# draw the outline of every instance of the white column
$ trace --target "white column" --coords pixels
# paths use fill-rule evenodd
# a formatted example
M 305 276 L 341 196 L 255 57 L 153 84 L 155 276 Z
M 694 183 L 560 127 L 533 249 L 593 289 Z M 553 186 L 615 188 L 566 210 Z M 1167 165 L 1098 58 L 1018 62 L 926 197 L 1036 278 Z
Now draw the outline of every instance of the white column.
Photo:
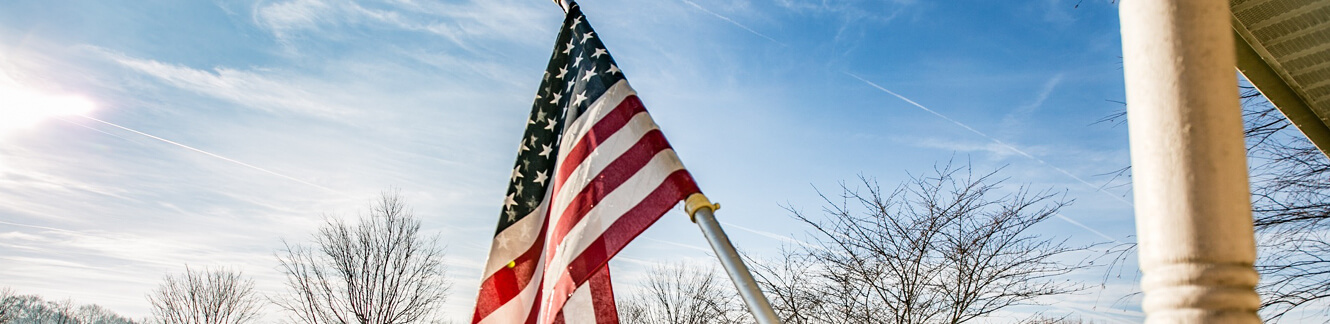
M 1235 72 L 1235 54 L 1229 0 L 1122 0 L 1120 7 L 1137 229 L 1147 323 L 1260 323 L 1256 311 L 1260 303 L 1254 288 L 1259 278 L 1253 267 L 1255 249 L 1241 116 Z

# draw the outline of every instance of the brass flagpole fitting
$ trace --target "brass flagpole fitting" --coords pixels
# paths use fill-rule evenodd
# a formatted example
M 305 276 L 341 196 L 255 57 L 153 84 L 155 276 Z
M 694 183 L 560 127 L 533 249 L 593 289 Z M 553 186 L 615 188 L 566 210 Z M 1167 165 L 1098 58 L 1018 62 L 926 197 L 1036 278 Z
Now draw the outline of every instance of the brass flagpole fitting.
M 685 212 L 689 214 L 690 220 L 697 224 L 717 257 L 735 285 L 737 291 L 758 324 L 778 324 L 783 323 L 776 314 L 743 260 L 714 216 L 714 211 L 720 208 L 719 204 L 712 203 L 706 196 L 700 193 L 695 193 L 688 196 L 685 200 Z
M 686 198 L 685 203 L 685 211 L 689 216 L 692 222 L 696 223 L 695 213 L 701 208 L 706 208 L 710 209 L 714 212 L 720 209 L 720 203 L 712 203 L 703 193 L 694 193 Z

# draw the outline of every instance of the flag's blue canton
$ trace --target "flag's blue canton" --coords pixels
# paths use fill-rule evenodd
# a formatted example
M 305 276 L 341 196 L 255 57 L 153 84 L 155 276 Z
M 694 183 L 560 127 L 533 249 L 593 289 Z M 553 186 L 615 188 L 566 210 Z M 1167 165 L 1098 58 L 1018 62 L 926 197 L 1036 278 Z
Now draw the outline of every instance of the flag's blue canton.
M 518 159 L 514 166 L 496 234 L 502 231 L 529 214 L 538 207 L 552 182 L 563 128 L 567 122 L 575 120 L 612 85 L 625 78 L 575 2 L 570 8 L 535 100 L 519 150 Z

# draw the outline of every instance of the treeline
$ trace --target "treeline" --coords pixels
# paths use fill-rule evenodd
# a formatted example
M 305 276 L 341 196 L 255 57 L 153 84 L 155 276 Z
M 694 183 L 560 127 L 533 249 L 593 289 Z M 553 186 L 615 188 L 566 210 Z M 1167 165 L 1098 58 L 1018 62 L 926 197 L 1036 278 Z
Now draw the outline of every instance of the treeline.
M 136 324 L 145 323 L 145 321 L 138 321 L 121 316 L 98 305 L 83 305 L 75 306 L 71 300 L 59 301 L 48 301 L 36 295 L 17 295 L 11 290 L 3 287 L 0 291 L 0 324 Z
M 1006 190 L 995 172 L 974 173 L 968 164 L 961 166 L 947 164 L 885 191 L 868 178 L 856 186 L 844 185 L 838 194 L 825 196 L 824 212 L 819 215 L 791 211 L 792 216 L 807 225 L 813 240 L 771 260 L 751 260 L 761 285 L 786 323 L 964 323 L 987 317 L 1010 306 L 1038 305 L 1048 297 L 1081 291 L 1087 286 L 1065 280 L 1061 276 L 1088 266 L 1084 261 L 1062 262 L 1087 249 L 1038 235 L 1032 228 L 1056 215 L 1069 201 L 1059 192 L 1022 187 Z M 253 280 L 236 270 L 186 267 L 186 272 L 166 275 L 159 287 L 146 295 L 153 315 L 145 323 L 250 323 L 280 319 L 295 323 L 360 323 L 364 324 L 437 323 L 443 315 L 439 311 L 451 288 L 438 238 L 420 234 L 420 221 L 395 192 L 384 192 L 356 222 L 329 217 L 305 245 L 288 243 L 275 255 L 286 280 L 285 290 L 269 293 L 256 291 Z M 705 271 L 661 268 L 650 273 L 645 289 L 622 289 L 617 303 L 624 323 L 751 323 L 751 316 L 742 308 L 730 282 Z M 15 297 L 24 304 L 14 314 L 17 323 L 135 323 L 94 306 L 74 308 L 64 304 Z M 282 313 L 273 318 L 264 317 L 265 309 Z
M 1059 192 L 1020 187 L 1007 191 L 995 172 L 974 173 L 969 165 L 946 164 L 885 191 L 869 178 L 855 186 L 844 185 L 838 194 L 826 196 L 822 214 L 808 214 L 791 209 L 792 216 L 807 225 L 813 239 L 771 260 L 750 259 L 761 285 L 786 323 L 964 323 L 981 319 L 1012 306 L 1040 304 L 1045 298 L 1080 291 L 1087 286 L 1065 280 L 1061 276 L 1088 267 L 1088 263 L 1061 261 L 1088 249 L 1038 235 L 1032 228 L 1057 214 L 1069 201 Z M 253 280 L 237 271 L 220 268 L 186 268 L 185 272 L 165 276 L 159 287 L 147 295 L 153 315 L 144 323 L 251 323 L 273 319 L 263 318 L 265 308 L 282 312 L 278 317 L 294 323 L 351 323 L 374 324 L 439 322 L 441 307 L 451 287 L 438 238 L 420 234 L 420 222 L 396 192 L 384 192 L 356 222 L 329 217 L 306 245 L 288 243 L 275 255 L 286 280 L 286 289 L 271 294 L 256 292 Z M 730 282 L 716 277 L 713 271 L 677 267 L 652 270 L 643 289 L 623 289 L 617 304 L 624 323 L 752 323 L 751 317 L 740 304 Z M 16 323 L 136 323 L 95 306 L 72 307 L 27 296 L 13 298 L 17 311 L 4 311 Z
M 873 179 L 863 178 L 857 185 L 843 184 L 837 194 L 825 195 L 822 213 L 805 213 L 790 207 L 790 213 L 810 228 L 808 241 L 791 246 L 775 259 L 749 259 L 756 279 L 784 324 L 861 323 L 964 323 L 1004 321 L 1047 324 L 1087 323 L 1078 318 L 1035 316 L 1021 319 L 1002 313 L 1016 306 L 1036 306 L 1051 301 L 1052 297 L 1084 291 L 1090 286 L 1066 279 L 1065 275 L 1091 267 L 1090 260 L 1079 256 L 1093 253 L 1088 246 L 1073 246 L 1060 239 L 1039 235 L 1034 227 L 1054 217 L 1070 202 L 1061 193 L 1022 186 L 1009 190 L 995 172 L 975 173 L 969 165 L 945 164 L 884 191 Z M 616 295 L 622 322 L 638 324 L 755 323 L 730 283 L 710 267 L 676 265 L 653 268 L 642 286 Z
M 420 233 L 421 223 L 396 192 L 384 192 L 372 205 L 369 212 L 353 222 L 330 216 L 313 236 L 309 245 L 287 243 L 275 256 L 286 279 L 286 289 L 269 295 L 255 291 L 253 281 L 239 272 L 222 268 L 186 269 L 185 273 L 166 276 L 161 285 L 148 296 L 152 309 L 151 323 L 172 324 L 234 324 L 259 322 L 265 307 L 280 309 L 288 322 L 313 324 L 334 323 L 388 324 L 397 323 L 437 323 L 440 309 L 452 287 L 443 263 L 444 255 L 438 238 Z
M 312 245 L 286 243 L 275 255 L 286 278 L 286 290 L 270 294 L 255 291 L 253 280 L 238 271 L 220 267 L 191 268 L 187 265 L 184 273 L 166 275 L 159 287 L 147 295 L 152 314 L 150 318 L 137 321 L 125 318 L 98 306 L 72 306 L 72 302 L 48 302 L 36 296 L 16 296 L 7 290 L 0 306 L 0 324 L 233 324 L 275 321 L 262 315 L 265 307 L 283 310 L 286 322 L 315 324 L 334 323 L 388 324 L 401 323 L 439 323 L 440 309 L 452 287 L 443 263 L 443 252 L 437 237 L 425 236 L 420 231 L 421 223 L 395 192 L 385 192 L 373 203 L 369 212 L 353 222 L 330 216 L 312 237 Z

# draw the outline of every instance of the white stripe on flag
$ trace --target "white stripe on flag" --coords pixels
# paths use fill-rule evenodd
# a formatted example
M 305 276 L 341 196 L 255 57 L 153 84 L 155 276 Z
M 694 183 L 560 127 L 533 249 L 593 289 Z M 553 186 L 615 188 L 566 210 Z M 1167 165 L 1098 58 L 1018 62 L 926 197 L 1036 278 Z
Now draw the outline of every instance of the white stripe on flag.
M 584 115 L 577 118 L 565 127 L 560 146 L 559 163 L 563 163 L 569 150 L 598 122 L 603 118 L 627 97 L 636 95 L 636 91 L 631 88 L 626 80 L 620 80 L 604 92 L 599 99 L 590 105 Z
M 494 237 L 488 258 L 481 278 L 487 278 L 508 265 L 508 263 L 527 251 L 532 247 L 543 222 L 549 199 L 549 192 L 547 191 L 545 197 L 537 208 L 525 217 L 514 223 Z
M 593 299 L 591 295 L 591 284 L 584 284 L 576 289 L 565 304 L 562 311 L 564 318 L 564 323 L 597 323 L 596 312 Z
M 550 257 L 549 269 L 556 270 L 545 273 L 545 285 L 551 290 L 560 277 L 566 274 L 567 268 L 573 258 L 579 255 L 616 220 L 653 192 L 673 172 L 684 168 L 672 149 L 666 149 L 656 154 L 651 161 L 603 199 L 601 204 L 594 206 L 581 221 L 572 228 L 562 242 L 558 242 L 554 255 Z
M 607 138 L 579 165 L 570 173 L 554 199 L 551 225 L 556 224 L 558 219 L 567 209 L 572 200 L 610 164 L 616 160 L 625 152 L 629 150 L 649 131 L 659 129 L 648 114 L 644 112 L 637 114 L 622 128 Z M 574 145 L 568 145 L 563 147 L 571 150 Z

